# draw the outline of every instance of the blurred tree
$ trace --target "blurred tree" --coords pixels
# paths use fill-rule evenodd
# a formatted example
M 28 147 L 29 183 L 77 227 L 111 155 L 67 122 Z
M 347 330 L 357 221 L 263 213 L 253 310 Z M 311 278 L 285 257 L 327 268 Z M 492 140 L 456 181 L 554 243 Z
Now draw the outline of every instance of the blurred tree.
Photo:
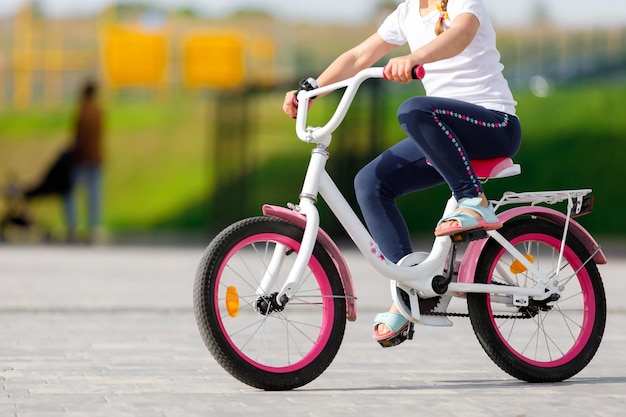
M 185 7 L 182 8 L 175 11 L 176 16 L 177 15 L 184 18 L 195 18 L 197 15 L 195 10 L 191 8 Z
M 244 8 L 246 9 L 241 9 L 235 12 L 231 16 L 234 18 L 246 18 L 255 17 L 266 18 L 272 20 L 273 16 L 268 12 L 263 10 L 250 8 Z
M 544 0 L 535 0 L 533 6 L 533 24 L 536 26 L 545 26 L 550 23 L 550 19 L 548 10 L 548 6 Z
M 381 10 L 394 10 L 399 2 L 394 0 L 379 0 L 378 5 L 378 9 Z
M 396 9 L 399 2 L 394 0 L 379 0 L 378 4 L 377 9 L 376 15 L 381 16 L 386 16 L 394 10 Z

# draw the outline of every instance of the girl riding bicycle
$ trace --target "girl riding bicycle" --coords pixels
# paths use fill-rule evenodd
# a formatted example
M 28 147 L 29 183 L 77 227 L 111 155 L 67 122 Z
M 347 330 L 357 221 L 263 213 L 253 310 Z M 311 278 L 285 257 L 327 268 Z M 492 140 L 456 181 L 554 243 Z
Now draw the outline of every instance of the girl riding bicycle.
M 398 47 L 408 43 L 412 53 L 390 59 L 384 70 L 385 78 L 402 83 L 411 82 L 413 67 L 423 66 L 427 73 L 422 81 L 427 95 L 414 97 L 401 104 L 398 110 L 398 120 L 407 137 L 382 153 L 362 169 L 355 178 L 356 195 L 367 226 L 385 256 L 394 263 L 413 252 L 408 228 L 395 202 L 401 196 L 446 182 L 457 201 L 457 211 L 439 221 L 435 231 L 435 236 L 446 236 L 474 229 L 494 230 L 502 226 L 495 214 L 469 161 L 516 155 L 521 142 L 521 127 L 515 112 L 516 103 L 503 75 L 494 30 L 482 0 L 405 0 L 386 18 L 376 33 L 357 46 L 343 53 L 315 80 L 309 79 L 301 88 L 323 86 L 351 77 L 361 70 L 371 66 Z M 394 346 L 407 338 L 401 336 L 408 326 L 408 321 L 392 304 L 391 311 L 376 315 L 373 338 L 384 346 Z M 297 111 L 296 91 L 286 93 L 283 111 L 294 119 Z

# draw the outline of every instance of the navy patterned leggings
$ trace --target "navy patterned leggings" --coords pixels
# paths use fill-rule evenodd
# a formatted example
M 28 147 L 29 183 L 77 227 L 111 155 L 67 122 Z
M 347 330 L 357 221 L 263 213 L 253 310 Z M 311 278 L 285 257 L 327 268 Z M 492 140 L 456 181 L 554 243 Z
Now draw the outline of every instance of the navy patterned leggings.
M 470 164 L 469 159 L 484 159 L 516 155 L 521 143 L 521 127 L 517 117 L 458 100 L 435 97 L 425 97 L 419 96 L 405 101 L 398 109 L 398 121 L 408 137 L 385 151 L 359 171 L 355 179 L 355 189 L 358 202 L 369 230 L 385 256 L 392 262 L 396 262 L 412 251 L 410 235 L 406 224 L 395 202 L 398 197 L 446 182 L 457 200 L 467 197 L 475 197 L 484 191 Z

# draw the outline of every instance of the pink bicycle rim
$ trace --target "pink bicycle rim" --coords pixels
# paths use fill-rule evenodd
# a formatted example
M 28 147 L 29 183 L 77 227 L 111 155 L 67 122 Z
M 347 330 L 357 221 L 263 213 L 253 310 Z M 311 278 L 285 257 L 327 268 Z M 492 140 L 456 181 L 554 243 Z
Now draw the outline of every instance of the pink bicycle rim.
M 218 307 L 218 292 L 214 290 L 214 305 L 216 309 L 216 316 L 219 322 L 222 333 L 226 338 L 228 342 L 234 350 L 238 352 L 239 356 L 255 367 L 268 372 L 279 373 L 287 373 L 296 371 L 305 367 L 315 360 L 321 353 L 332 333 L 332 325 L 328 325 L 329 320 L 332 324 L 332 319 L 327 318 L 329 315 L 334 317 L 334 305 L 332 297 L 322 297 L 324 317 L 322 321 L 322 327 L 317 339 L 314 344 L 313 348 L 302 358 L 298 361 L 290 365 L 279 367 L 271 367 L 255 361 L 238 348 L 230 338 L 224 327 Z M 282 244 L 296 251 L 300 250 L 300 243 L 280 234 L 268 233 L 259 233 L 251 236 L 241 241 L 230 250 L 224 260 L 230 259 L 233 254 L 246 245 L 261 241 L 270 241 Z M 332 290 L 328 280 L 318 278 L 321 276 L 326 276 L 325 271 L 315 257 L 311 256 L 308 267 L 310 267 L 318 283 L 322 295 L 332 295 Z M 220 278 L 224 267 L 227 262 L 223 262 L 218 272 Z M 216 280 L 215 285 L 219 285 L 219 280 Z
M 554 361 L 545 362 L 541 361 L 536 361 L 524 356 L 511 346 L 498 330 L 498 335 L 503 343 L 508 347 L 509 351 L 516 355 L 519 359 L 536 367 L 551 368 L 557 367 L 566 364 L 576 357 L 582 350 L 591 336 L 593 328 L 595 317 L 596 306 L 594 297 L 587 297 L 588 294 L 594 294 L 593 287 L 586 269 L 582 267 L 577 275 L 578 281 L 581 287 L 584 306 L 584 316 L 581 326 L 580 332 L 574 343 L 566 353 L 560 358 Z M 533 240 L 544 243 L 556 248 L 560 247 L 561 241 L 553 237 L 542 234 L 534 234 L 530 233 L 519 237 L 511 242 L 514 245 L 522 239 Z M 564 259 L 566 259 L 574 270 L 578 270 L 583 264 L 566 244 L 564 254 Z M 491 313 L 494 329 L 498 329 L 493 317 L 490 304 L 488 302 L 488 307 Z M 491 277 L 493 273 L 493 269 L 489 272 Z M 494 263 L 492 268 L 496 268 Z

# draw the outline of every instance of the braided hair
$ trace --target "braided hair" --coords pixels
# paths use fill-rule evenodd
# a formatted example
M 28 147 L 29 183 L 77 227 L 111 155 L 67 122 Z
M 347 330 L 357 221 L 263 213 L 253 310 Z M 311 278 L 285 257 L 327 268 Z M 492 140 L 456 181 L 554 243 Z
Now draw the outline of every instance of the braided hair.
M 440 14 L 439 18 L 435 27 L 435 32 L 437 36 L 444 32 L 445 28 L 445 21 L 449 19 L 448 12 L 447 13 L 448 0 L 441 0 L 441 2 L 437 7 L 440 13 Z

